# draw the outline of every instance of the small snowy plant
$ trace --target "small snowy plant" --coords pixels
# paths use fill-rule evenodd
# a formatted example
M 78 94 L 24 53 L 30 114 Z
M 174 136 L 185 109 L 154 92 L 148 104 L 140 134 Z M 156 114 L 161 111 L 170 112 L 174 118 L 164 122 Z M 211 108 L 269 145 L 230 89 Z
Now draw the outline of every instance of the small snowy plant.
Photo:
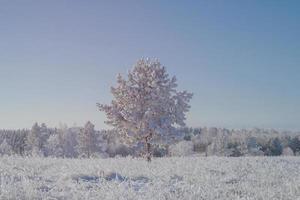
M 193 142 L 189 141 L 181 141 L 177 143 L 176 144 L 170 145 L 169 149 L 169 153 L 171 156 L 180 157 L 189 156 L 193 155 L 194 151 L 193 152 L 194 145 L 193 147 Z
M 100 110 L 105 112 L 108 119 L 106 123 L 111 125 L 119 131 L 117 132 L 121 135 L 125 142 L 132 144 L 144 144 L 145 154 L 148 161 L 151 161 L 151 144 L 166 142 L 172 138 L 171 134 L 174 134 L 176 126 L 184 126 L 185 116 L 186 112 L 188 112 L 190 107 L 188 103 L 192 97 L 192 94 L 186 91 L 180 92 L 176 90 L 177 85 L 175 77 L 170 78 L 165 69 L 158 60 L 142 59 L 137 62 L 132 71 L 129 71 L 128 75 L 128 79 L 124 79 L 121 75 L 118 75 L 117 80 L 117 85 L 111 88 L 111 92 L 114 98 L 110 105 L 97 104 Z

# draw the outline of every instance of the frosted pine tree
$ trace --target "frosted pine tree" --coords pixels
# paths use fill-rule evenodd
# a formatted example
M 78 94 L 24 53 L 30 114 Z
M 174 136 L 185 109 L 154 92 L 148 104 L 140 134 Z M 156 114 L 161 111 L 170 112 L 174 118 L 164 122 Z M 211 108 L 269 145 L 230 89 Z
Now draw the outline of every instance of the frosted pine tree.
M 188 103 L 192 97 L 192 94 L 185 91 L 181 92 L 176 90 L 177 85 L 175 76 L 170 78 L 165 69 L 157 60 L 153 61 L 149 59 L 142 59 L 137 62 L 132 71 L 129 71 L 127 80 L 120 75 L 117 78 L 117 85 L 111 88 L 111 92 L 114 98 L 110 105 L 97 104 L 100 110 L 106 113 L 108 119 L 106 123 L 111 125 L 116 128 L 119 134 L 123 137 L 124 141 L 133 144 L 144 143 L 145 154 L 148 161 L 151 161 L 151 144 L 166 142 L 172 138 L 172 135 L 175 131 L 175 127 L 185 125 L 185 114 L 189 109 L 190 107 Z
M 40 133 L 41 127 L 37 124 L 39 123 L 35 123 L 32 127 L 29 134 L 27 138 L 26 145 L 27 150 L 30 155 L 39 155 L 41 154 L 40 150 L 41 142 Z
M 97 138 L 96 133 L 94 129 L 94 126 L 89 120 L 85 125 L 83 129 L 80 131 L 78 139 L 78 145 L 79 149 L 78 150 L 80 155 L 86 157 L 90 158 L 91 155 L 96 152 L 97 144 Z

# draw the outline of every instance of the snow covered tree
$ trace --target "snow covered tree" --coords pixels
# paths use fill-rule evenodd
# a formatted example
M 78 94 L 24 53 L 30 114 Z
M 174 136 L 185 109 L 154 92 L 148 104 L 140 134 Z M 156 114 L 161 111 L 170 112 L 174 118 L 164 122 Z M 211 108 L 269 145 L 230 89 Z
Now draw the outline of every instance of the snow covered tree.
M 26 144 L 27 148 L 27 151 L 32 155 L 40 155 L 40 126 L 36 122 L 32 127 L 30 132 L 27 138 Z
M 64 155 L 64 151 L 62 142 L 62 138 L 59 134 L 55 133 L 55 134 L 50 135 L 49 139 L 48 137 L 46 148 L 47 148 L 48 156 L 57 157 L 63 157 Z
M 64 154 L 64 157 L 71 158 L 73 158 L 78 156 L 77 148 L 76 148 L 78 144 L 77 140 L 77 136 L 80 131 L 80 128 L 78 127 L 67 128 L 66 124 L 64 127 L 62 126 L 60 131 L 59 129 L 60 135 L 60 139 L 62 142 Z
M 91 155 L 96 152 L 97 144 L 97 137 L 95 133 L 94 126 L 89 120 L 85 125 L 83 129 L 80 131 L 78 139 L 79 154 L 82 156 L 84 156 L 90 158 Z
M 25 130 L 20 130 L 16 131 L 13 131 L 10 135 L 10 144 L 14 153 L 21 155 L 23 155 L 26 144 L 27 131 Z
M 170 139 L 170 135 L 175 132 L 175 126 L 184 126 L 185 116 L 190 107 L 188 103 L 192 97 L 192 94 L 186 91 L 180 92 L 176 90 L 177 85 L 175 76 L 170 78 L 165 69 L 156 59 L 155 61 L 148 59 L 140 59 L 128 74 L 128 79 L 124 79 L 121 75 L 118 75 L 117 80 L 117 86 L 111 88 L 111 92 L 114 98 L 110 105 L 97 104 L 100 110 L 106 113 L 108 119 L 106 123 L 111 125 L 116 128 L 125 141 L 132 144 L 140 142 L 144 142 L 145 153 L 148 161 L 151 161 L 151 144 L 156 143 L 160 143 Z
M 46 150 L 46 143 L 50 135 L 50 133 L 47 127 L 43 122 L 40 127 L 39 123 L 35 123 L 32 127 L 27 137 L 26 146 L 28 153 L 32 155 L 45 156 Z

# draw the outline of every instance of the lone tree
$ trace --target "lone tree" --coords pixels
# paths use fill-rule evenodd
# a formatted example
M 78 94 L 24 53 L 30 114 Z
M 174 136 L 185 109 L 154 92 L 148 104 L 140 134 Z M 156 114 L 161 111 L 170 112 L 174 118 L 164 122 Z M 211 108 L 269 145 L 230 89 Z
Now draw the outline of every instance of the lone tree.
M 177 85 L 175 76 L 170 78 L 166 71 L 165 67 L 161 65 L 159 61 L 147 59 L 140 59 L 135 65 L 132 71 L 128 71 L 128 79 L 124 79 L 120 74 L 117 77 L 117 85 L 111 88 L 111 92 L 114 97 L 110 105 L 97 104 L 100 111 L 104 111 L 106 114 L 108 119 L 106 123 L 113 126 L 124 139 L 124 140 L 130 144 L 144 144 L 145 155 L 148 161 L 151 161 L 151 144 L 158 143 L 163 143 L 169 141 L 176 130 L 175 127 L 185 126 L 185 113 L 188 112 L 190 107 L 188 103 L 192 97 L 192 93 L 188 93 L 187 91 L 180 92 L 176 90 Z

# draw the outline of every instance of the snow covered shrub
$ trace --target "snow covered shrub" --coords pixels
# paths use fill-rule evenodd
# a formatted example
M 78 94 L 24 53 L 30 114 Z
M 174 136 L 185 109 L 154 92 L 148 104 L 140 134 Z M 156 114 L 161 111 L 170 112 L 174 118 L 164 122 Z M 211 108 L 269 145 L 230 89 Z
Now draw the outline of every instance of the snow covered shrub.
M 248 151 L 248 155 L 255 156 L 263 156 L 264 154 L 263 150 L 262 152 L 261 149 L 261 148 L 257 142 L 256 138 L 252 137 L 251 137 L 247 139 L 247 145 Z
M 46 148 L 48 153 L 48 156 L 55 157 L 63 157 L 64 155 L 63 142 L 61 136 L 59 134 L 55 133 L 50 136 L 47 142 Z
M 283 149 L 282 154 L 284 156 L 294 156 L 294 152 L 293 151 L 290 147 L 287 147 Z
M 295 137 L 290 140 L 288 146 L 293 150 L 294 154 L 296 154 L 300 152 L 300 141 L 299 136 L 297 137 Z
M 199 153 L 206 153 L 208 145 L 203 143 L 193 143 L 193 151 Z
M 278 156 L 282 154 L 283 148 L 279 139 L 277 138 L 275 138 L 272 142 L 270 148 L 271 155 L 276 156 Z
M 197 153 L 205 153 L 205 155 L 207 155 L 208 147 L 213 141 L 215 136 L 216 136 L 215 134 L 211 135 L 210 134 L 206 127 L 205 128 L 197 129 L 195 129 L 194 133 L 197 133 L 192 137 L 191 141 L 193 142 L 193 151 Z
M 247 148 L 250 149 L 255 149 L 259 148 L 259 146 L 255 138 L 253 137 L 251 137 L 247 139 Z
M 26 138 L 28 134 L 29 131 L 24 129 L 22 130 L 0 130 L 0 144 L 6 140 L 6 143 L 10 146 L 12 151 L 11 153 L 19 155 L 24 155 L 24 152 L 26 144 Z
M 3 155 L 12 155 L 13 153 L 13 151 L 11 145 L 8 144 L 6 140 L 6 138 L 0 145 L 0 154 Z
M 193 143 L 193 151 L 197 153 L 206 153 L 208 145 L 212 143 L 206 138 L 205 137 L 203 134 L 198 135 L 194 136 L 191 140 Z
M 125 157 L 132 154 L 132 150 L 127 146 L 124 144 L 109 144 L 108 147 L 107 152 L 110 157 L 114 157 L 118 155 L 121 156 Z
M 185 135 L 183 139 L 187 141 L 191 141 L 192 135 L 188 133 L 186 134 Z
M 212 135 L 212 137 L 207 141 L 211 141 L 210 142 L 207 148 L 206 154 L 210 156 L 211 155 L 223 156 L 227 154 L 227 148 L 228 144 L 230 141 L 230 137 L 229 132 L 225 129 L 210 128 L 208 132 L 208 136 L 206 137 L 210 136 L 211 133 Z M 240 140 L 239 143 L 242 143 Z M 233 139 L 235 139 L 234 137 Z
M 240 149 L 240 147 L 238 143 L 236 142 L 234 143 L 229 143 L 227 147 L 228 151 L 228 156 L 233 157 L 239 157 L 243 155 Z
M 153 156 L 156 157 L 164 157 L 168 155 L 168 149 L 166 145 L 155 145 L 153 148 Z
M 202 128 L 194 128 L 192 133 L 194 134 L 192 135 L 198 135 L 202 133 Z
M 218 129 L 216 127 L 212 127 L 208 129 L 208 134 L 212 137 L 216 137 L 218 134 Z
M 170 145 L 169 149 L 169 153 L 171 156 L 175 156 L 179 157 L 184 156 L 189 156 L 193 154 L 193 143 L 189 141 L 182 141 L 176 144 Z
M 279 139 L 277 138 L 273 139 L 271 139 L 266 143 L 261 146 L 261 149 L 264 153 L 264 155 L 269 156 L 278 156 L 282 154 L 282 152 L 283 148 Z

